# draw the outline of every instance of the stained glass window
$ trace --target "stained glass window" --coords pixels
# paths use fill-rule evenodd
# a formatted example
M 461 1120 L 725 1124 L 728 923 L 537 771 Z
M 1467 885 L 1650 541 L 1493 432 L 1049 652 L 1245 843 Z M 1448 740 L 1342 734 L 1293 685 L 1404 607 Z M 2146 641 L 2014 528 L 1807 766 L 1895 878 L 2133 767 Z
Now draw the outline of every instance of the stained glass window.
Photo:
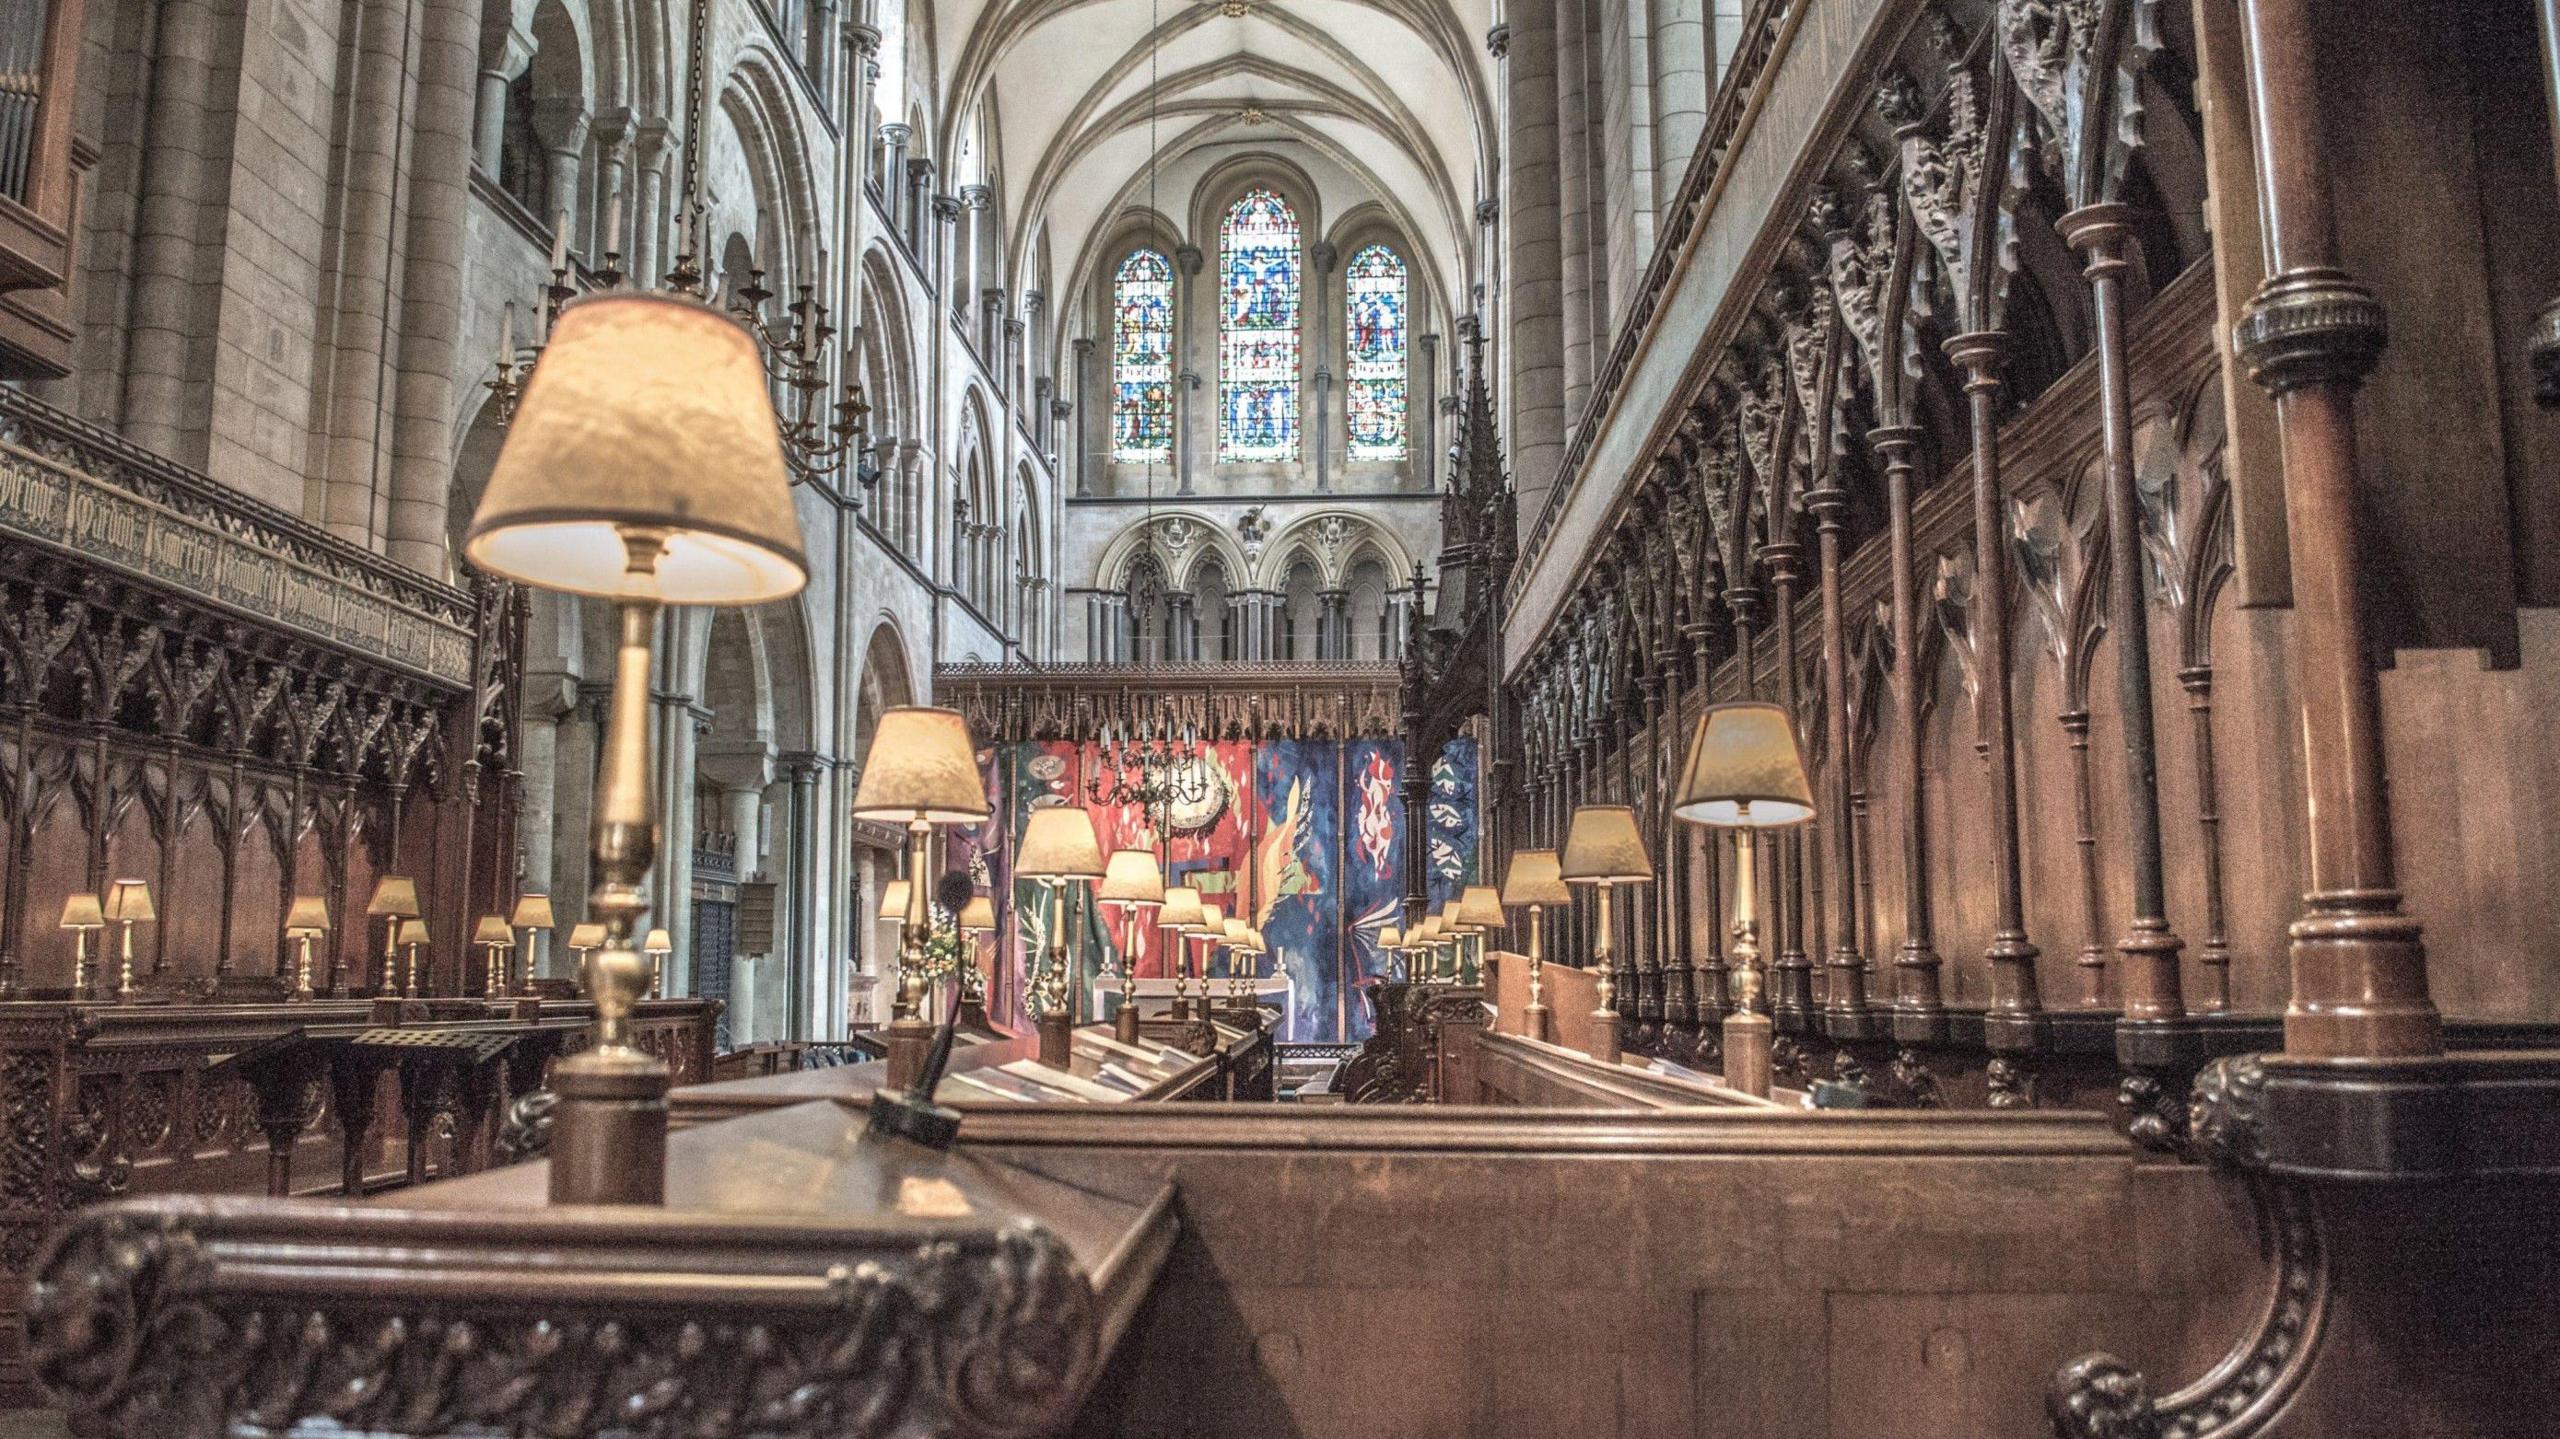
M 1169 461 L 1172 454 L 1171 340 L 1172 268 L 1164 254 L 1142 248 L 1129 254 L 1113 277 L 1114 329 L 1112 354 L 1114 459 L 1132 462 Z
M 1381 244 L 1357 251 L 1345 273 L 1348 436 L 1348 457 L 1358 460 L 1401 460 L 1407 453 L 1407 404 L 1406 351 L 1407 277 L 1403 260 Z
M 1257 187 L 1246 192 L 1228 211 L 1221 230 L 1220 261 L 1224 310 L 1221 328 L 1219 457 L 1221 461 L 1293 461 L 1298 458 L 1300 275 L 1298 221 L 1285 200 L 1270 189 Z

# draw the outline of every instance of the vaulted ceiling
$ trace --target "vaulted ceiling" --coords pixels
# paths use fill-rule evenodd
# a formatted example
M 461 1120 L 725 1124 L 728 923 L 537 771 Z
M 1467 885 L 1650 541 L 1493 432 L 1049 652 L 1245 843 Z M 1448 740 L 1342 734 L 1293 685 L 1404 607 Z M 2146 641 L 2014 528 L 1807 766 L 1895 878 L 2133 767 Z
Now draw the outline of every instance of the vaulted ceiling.
M 1486 44 L 1493 0 L 913 0 L 912 21 L 930 23 L 930 36 L 909 35 L 911 63 L 929 67 L 942 125 L 933 153 L 958 157 L 966 144 L 987 147 L 952 184 L 983 178 L 994 186 L 1018 274 L 1045 236 L 1052 284 L 1077 287 L 1101 259 L 1093 251 L 1122 216 L 1148 203 L 1150 154 L 1164 179 L 1156 208 L 1180 224 L 1188 197 L 1172 188 L 1172 171 L 1198 172 L 1202 156 L 1266 154 L 1344 178 L 1363 203 L 1375 201 L 1411 239 L 1437 293 L 1462 298 L 1474 279 L 1475 205 L 1495 192 L 1495 71 Z

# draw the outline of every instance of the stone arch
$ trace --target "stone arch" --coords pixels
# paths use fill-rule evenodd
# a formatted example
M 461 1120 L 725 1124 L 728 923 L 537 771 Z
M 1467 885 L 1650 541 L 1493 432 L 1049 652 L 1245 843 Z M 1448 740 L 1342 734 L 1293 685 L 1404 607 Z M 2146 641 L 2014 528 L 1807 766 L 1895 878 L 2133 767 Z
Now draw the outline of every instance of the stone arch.
M 1325 588 L 1341 588 L 1345 583 L 1351 561 L 1365 549 L 1375 550 L 1391 578 L 1410 574 L 1414 562 L 1402 543 L 1390 532 L 1359 512 L 1336 509 L 1314 512 L 1295 519 L 1271 538 L 1256 583 L 1263 588 L 1282 588 L 1291 556 L 1304 551 L 1311 559 Z
M 1097 560 L 1093 574 L 1096 587 L 1115 590 L 1125 588 L 1128 567 L 1137 553 L 1141 542 L 1153 532 L 1155 549 L 1166 564 L 1168 582 L 1186 586 L 1202 556 L 1215 552 L 1223 561 L 1227 574 L 1239 584 L 1254 572 L 1234 534 L 1202 512 L 1178 509 L 1131 523 L 1111 538 Z

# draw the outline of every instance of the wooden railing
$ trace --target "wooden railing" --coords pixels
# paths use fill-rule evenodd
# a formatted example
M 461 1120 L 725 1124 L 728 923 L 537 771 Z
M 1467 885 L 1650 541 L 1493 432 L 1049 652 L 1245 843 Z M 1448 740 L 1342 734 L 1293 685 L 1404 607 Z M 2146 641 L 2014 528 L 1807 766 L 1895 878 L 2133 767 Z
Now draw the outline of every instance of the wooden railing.
M 587 1044 L 593 1010 L 581 1001 L 463 999 L 415 1005 L 360 1000 L 229 1006 L 0 1003 L 0 1409 L 25 1398 L 19 1334 L 22 1277 L 48 1230 L 86 1204 L 129 1194 L 363 1194 L 428 1179 L 475 1172 L 505 1159 L 501 1122 L 512 1100 L 540 1086 L 551 1063 Z M 711 1077 L 714 1006 L 695 999 L 646 1002 L 635 1018 L 636 1039 L 687 1084 Z

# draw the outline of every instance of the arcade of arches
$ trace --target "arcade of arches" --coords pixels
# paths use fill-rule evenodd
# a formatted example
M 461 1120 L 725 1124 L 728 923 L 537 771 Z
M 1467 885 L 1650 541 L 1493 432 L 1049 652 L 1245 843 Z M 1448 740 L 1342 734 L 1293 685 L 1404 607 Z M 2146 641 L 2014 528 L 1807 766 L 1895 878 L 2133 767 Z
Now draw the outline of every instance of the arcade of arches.
M 84 1433 L 1112 1434 L 2541 1435 L 2560 1363 L 2560 967 L 2560 484 L 2560 0 L 0 0 L 0 1435 L 41 1399 Z M 645 565 L 576 594 L 467 563 L 464 537 L 519 471 L 565 326 L 645 290 L 722 311 L 759 478 L 769 400 L 807 583 L 755 605 L 639 607 Z M 855 817 L 875 739 L 910 705 L 964 717 L 989 813 L 906 827 Z M 1080 826 L 1201 906 L 1172 928 L 1140 879 L 1104 903 L 1025 860 L 1033 831 Z M 918 1079 L 944 1016 L 961 1139 Z M 942 894 L 887 910 L 912 863 Z M 607 742 L 645 702 L 648 755 Z

